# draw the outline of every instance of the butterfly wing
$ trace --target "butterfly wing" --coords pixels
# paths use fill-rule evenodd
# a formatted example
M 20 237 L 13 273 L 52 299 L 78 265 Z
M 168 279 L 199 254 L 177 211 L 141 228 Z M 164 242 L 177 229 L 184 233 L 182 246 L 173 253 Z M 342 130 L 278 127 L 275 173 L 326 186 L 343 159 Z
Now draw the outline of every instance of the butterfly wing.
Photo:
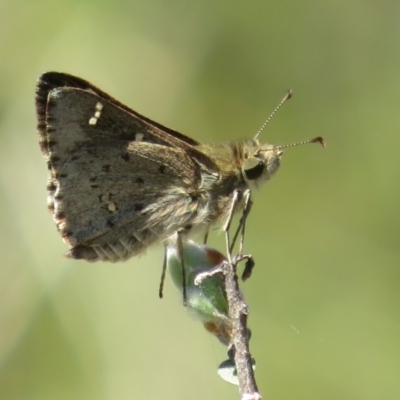
M 85 81 L 65 74 L 47 73 L 39 79 L 37 94 L 38 132 L 42 151 L 47 162 L 50 174 L 48 189 L 48 204 L 58 228 L 66 243 L 71 247 L 68 256 L 93 261 L 101 260 L 116 261 L 123 260 L 139 253 L 154 242 L 164 239 L 177 230 L 191 225 L 201 209 L 206 206 L 207 200 L 201 189 L 202 173 L 218 176 L 218 171 L 211 160 L 195 148 L 197 142 L 149 120 L 132 111 Z

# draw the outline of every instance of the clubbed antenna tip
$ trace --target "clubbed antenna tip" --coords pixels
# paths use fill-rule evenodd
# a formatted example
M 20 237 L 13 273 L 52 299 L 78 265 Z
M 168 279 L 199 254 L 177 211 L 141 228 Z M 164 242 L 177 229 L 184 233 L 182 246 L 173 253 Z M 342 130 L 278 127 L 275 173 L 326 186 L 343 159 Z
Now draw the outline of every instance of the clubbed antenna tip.
M 317 137 L 315 138 L 311 140 L 310 139 L 310 143 L 320 143 L 323 148 L 326 148 L 327 147 L 326 142 L 323 138 L 324 137 Z

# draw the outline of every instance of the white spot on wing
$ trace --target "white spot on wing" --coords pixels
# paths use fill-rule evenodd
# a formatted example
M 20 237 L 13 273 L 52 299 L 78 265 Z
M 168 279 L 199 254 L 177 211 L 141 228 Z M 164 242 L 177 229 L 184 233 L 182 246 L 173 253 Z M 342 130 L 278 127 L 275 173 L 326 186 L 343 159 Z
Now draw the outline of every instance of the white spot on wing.
M 104 106 L 101 102 L 97 102 L 95 107 L 95 111 L 94 116 L 89 119 L 89 125 L 96 125 L 97 122 L 101 115 L 101 112 L 104 107 Z
M 115 203 L 111 202 L 113 203 L 108 204 L 108 206 L 107 206 L 109 211 L 111 212 L 115 212 L 116 211 L 116 207 Z
M 135 141 L 138 141 L 139 142 L 143 140 L 144 136 L 144 134 L 139 132 L 140 133 L 136 133 L 135 137 Z

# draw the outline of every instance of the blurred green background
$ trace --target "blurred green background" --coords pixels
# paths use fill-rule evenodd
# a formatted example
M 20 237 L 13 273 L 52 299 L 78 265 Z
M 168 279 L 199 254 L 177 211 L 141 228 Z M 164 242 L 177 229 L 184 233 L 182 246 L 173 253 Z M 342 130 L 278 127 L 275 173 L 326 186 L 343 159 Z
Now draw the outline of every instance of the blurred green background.
M 256 374 L 259 388 L 265 399 L 347 400 L 400 399 L 400 105 L 400 3 L 396 1 L 259 1 L 235 2 L 223 0 L 203 1 L 0 1 L 0 400 L 94 399 L 238 399 L 237 389 L 217 378 L 216 367 L 226 356 L 224 348 L 184 313 L 180 295 L 167 280 L 163 301 L 157 295 L 162 259 L 162 246 L 149 250 L 146 255 L 118 265 L 66 261 L 62 256 L 66 250 L 46 208 L 46 170 L 37 141 L 34 102 L 35 81 L 40 73 L 55 69 L 85 78 L 144 115 L 202 141 L 229 140 L 252 137 L 289 87 L 294 90 L 294 98 L 279 112 L 262 135 L 263 140 L 283 144 L 323 135 L 329 145 L 326 151 L 314 145 L 287 150 L 279 174 L 255 196 L 255 204 L 247 228 L 246 251 L 253 254 L 257 263 L 253 278 L 243 286 L 251 311 L 249 323 L 253 333 L 251 348 L 258 364 Z M 210 244 L 222 249 L 222 236 L 212 235 Z

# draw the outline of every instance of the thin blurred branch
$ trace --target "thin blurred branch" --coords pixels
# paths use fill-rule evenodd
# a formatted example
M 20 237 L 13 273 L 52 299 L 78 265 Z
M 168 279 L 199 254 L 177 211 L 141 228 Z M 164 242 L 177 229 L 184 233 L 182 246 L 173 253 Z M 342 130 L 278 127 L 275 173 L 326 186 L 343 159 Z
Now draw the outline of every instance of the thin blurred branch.
M 260 400 L 261 396 L 258 392 L 258 388 L 255 379 L 252 363 L 252 359 L 249 348 L 250 331 L 247 327 L 247 320 L 249 312 L 248 306 L 244 300 L 239 288 L 237 273 L 237 264 L 244 259 L 248 259 L 248 256 L 238 256 L 230 263 L 226 263 L 225 272 L 225 286 L 229 308 L 229 316 L 232 323 L 232 339 L 231 346 L 237 371 L 239 383 L 239 389 L 242 399 L 253 400 Z
M 200 284 L 202 280 L 221 273 L 224 277 L 224 281 L 229 309 L 229 316 L 232 326 L 231 341 L 228 353 L 230 358 L 234 360 L 237 372 L 239 386 L 239 390 L 242 400 L 261 400 L 262 398 L 258 391 L 253 369 L 253 362 L 249 348 L 249 342 L 251 333 L 247 326 L 247 320 L 249 313 L 248 306 L 244 300 L 239 288 L 237 272 L 237 266 L 240 261 L 245 260 L 252 260 L 251 256 L 245 255 L 239 255 L 233 258 L 232 262 L 226 261 L 209 271 L 199 274 L 196 278 L 196 284 Z

